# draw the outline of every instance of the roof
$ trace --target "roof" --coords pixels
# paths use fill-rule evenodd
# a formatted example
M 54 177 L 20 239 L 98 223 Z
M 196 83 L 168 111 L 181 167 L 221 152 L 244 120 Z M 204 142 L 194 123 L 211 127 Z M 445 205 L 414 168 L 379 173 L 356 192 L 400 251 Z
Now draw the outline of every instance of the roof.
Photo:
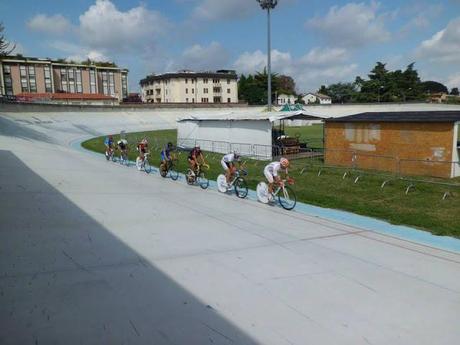
M 335 118 L 330 118 L 325 121 L 329 122 L 432 122 L 430 123 L 439 122 L 456 122 L 460 121 L 460 110 L 455 110 L 453 111 L 410 111 L 388 112 L 366 112 L 348 116 Z
M 308 95 L 313 95 L 318 98 L 323 99 L 331 99 L 331 97 L 330 96 L 319 93 L 313 93 L 311 92 L 306 94 L 302 97 L 304 97 Z
M 140 85 L 144 85 L 144 84 L 159 80 L 178 78 L 207 78 L 211 79 L 216 78 L 237 79 L 238 77 L 236 73 L 228 72 L 223 73 L 221 72 L 179 72 L 175 73 L 167 73 L 159 75 L 152 75 L 148 76 L 140 81 Z
M 327 117 L 319 115 L 313 115 L 303 110 L 299 110 L 297 111 L 269 112 L 259 113 L 255 111 L 239 112 L 232 112 L 220 114 L 210 114 L 203 116 L 196 116 L 192 115 L 184 117 L 178 119 L 177 122 L 196 121 L 268 121 L 273 122 L 283 120 L 322 120 Z
M 80 100 L 117 100 L 117 98 L 101 94 L 96 94 L 74 93 L 21 93 L 15 96 L 20 97 L 31 99 L 41 99 L 64 100 L 73 100 L 71 99 Z

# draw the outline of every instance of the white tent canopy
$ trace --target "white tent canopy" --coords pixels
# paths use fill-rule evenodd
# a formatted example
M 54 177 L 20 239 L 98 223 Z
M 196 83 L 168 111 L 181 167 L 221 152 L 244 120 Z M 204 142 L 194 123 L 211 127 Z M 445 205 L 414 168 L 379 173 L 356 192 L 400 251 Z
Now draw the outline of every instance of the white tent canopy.
M 285 120 L 321 120 L 326 117 L 311 115 L 305 111 L 293 111 L 291 112 L 270 112 L 264 113 L 248 112 L 244 112 L 199 116 L 186 116 L 178 119 L 178 146 L 186 148 L 190 148 L 198 144 L 203 149 L 207 151 L 222 153 L 227 153 L 235 150 L 239 152 L 243 155 L 261 159 L 270 159 L 272 156 L 272 131 L 274 123 Z

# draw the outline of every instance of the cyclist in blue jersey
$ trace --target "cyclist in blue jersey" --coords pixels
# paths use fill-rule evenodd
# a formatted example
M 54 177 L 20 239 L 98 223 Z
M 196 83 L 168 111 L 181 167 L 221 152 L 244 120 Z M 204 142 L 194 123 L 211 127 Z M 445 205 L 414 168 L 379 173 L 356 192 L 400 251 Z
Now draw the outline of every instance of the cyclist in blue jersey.
M 171 155 L 171 151 L 175 150 L 174 149 L 173 144 L 170 142 L 167 143 L 167 144 L 161 152 L 161 160 L 163 165 L 164 163 L 164 166 L 168 166 L 167 163 L 172 160 Z
M 104 144 L 106 147 L 105 155 L 108 160 L 110 156 L 113 155 L 114 149 L 114 142 L 113 137 L 114 136 L 110 135 L 104 139 Z

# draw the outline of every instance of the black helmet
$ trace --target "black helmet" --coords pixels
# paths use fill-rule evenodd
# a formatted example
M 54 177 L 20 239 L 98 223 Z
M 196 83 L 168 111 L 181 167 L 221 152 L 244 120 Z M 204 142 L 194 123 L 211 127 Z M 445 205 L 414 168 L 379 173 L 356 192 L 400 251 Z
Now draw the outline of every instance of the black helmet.
M 172 142 L 168 142 L 167 145 L 167 147 L 172 148 L 170 147 L 174 147 L 173 146 Z

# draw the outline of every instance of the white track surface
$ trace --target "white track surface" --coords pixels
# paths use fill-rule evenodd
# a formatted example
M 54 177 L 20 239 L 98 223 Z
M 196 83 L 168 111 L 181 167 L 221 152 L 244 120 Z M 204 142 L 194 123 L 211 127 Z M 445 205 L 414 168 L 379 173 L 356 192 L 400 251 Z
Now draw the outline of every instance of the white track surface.
M 111 132 L 169 128 L 175 126 L 175 113 L 158 114 L 22 114 L 0 115 L 0 344 L 248 344 L 299 345 L 314 344 L 449 345 L 460 344 L 460 255 L 257 203 L 186 185 L 183 180 L 175 182 L 108 162 L 102 157 L 73 149 L 69 144 L 77 139 Z

